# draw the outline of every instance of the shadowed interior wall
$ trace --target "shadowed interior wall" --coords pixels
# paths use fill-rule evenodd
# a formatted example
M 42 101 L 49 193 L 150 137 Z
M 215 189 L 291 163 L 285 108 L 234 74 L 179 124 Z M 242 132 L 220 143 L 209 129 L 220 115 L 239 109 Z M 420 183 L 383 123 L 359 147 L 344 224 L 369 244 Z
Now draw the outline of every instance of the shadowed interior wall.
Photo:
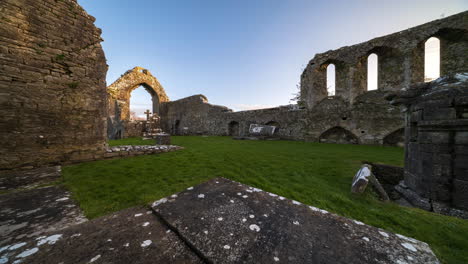
M 89 15 L 73 0 L 56 1 L 52 0 L 1 0 L 0 5 L 0 110 L 1 122 L 0 139 L 1 143 L 0 154 L 0 170 L 23 166 L 38 166 L 50 163 L 93 159 L 97 155 L 101 155 L 106 148 L 106 117 L 107 113 L 105 76 L 107 71 L 106 59 L 101 46 L 101 30 L 95 27 L 93 17 Z

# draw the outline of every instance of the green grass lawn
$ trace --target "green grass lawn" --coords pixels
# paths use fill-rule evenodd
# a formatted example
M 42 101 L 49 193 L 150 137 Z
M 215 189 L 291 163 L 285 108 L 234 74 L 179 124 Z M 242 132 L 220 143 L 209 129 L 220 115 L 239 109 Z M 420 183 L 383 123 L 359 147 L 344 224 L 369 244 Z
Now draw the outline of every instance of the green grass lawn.
M 133 206 L 151 203 L 156 200 L 215 177 L 224 177 L 237 181 L 348 217 L 429 243 L 439 259 L 445 263 L 468 263 L 468 221 L 431 213 L 421 210 L 402 207 L 392 203 L 385 203 L 378 200 L 373 192 L 367 191 L 362 195 L 350 194 L 351 181 L 363 160 L 394 165 L 403 165 L 404 149 L 393 147 L 354 145 L 342 145 L 287 141 L 240 141 L 225 137 L 172 137 L 173 144 L 184 146 L 185 150 L 157 155 L 149 155 L 120 159 L 98 161 L 63 167 L 64 182 L 89 218 L 93 218 Z M 110 141 L 109 145 L 150 144 L 154 142 L 131 138 L 122 140 Z

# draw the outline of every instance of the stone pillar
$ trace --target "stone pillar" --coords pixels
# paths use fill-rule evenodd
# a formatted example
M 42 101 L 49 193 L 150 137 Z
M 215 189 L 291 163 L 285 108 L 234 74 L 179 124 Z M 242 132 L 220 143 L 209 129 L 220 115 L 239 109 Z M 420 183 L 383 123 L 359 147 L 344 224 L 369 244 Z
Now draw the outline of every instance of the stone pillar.
M 389 97 L 394 104 L 404 104 L 406 108 L 406 134 L 405 172 L 404 181 L 398 188 L 402 193 L 412 204 L 427 210 L 450 215 L 460 216 L 464 218 L 468 218 L 468 72 L 444 77 L 430 83 L 421 83 L 414 85 L 408 90 L 395 93 Z

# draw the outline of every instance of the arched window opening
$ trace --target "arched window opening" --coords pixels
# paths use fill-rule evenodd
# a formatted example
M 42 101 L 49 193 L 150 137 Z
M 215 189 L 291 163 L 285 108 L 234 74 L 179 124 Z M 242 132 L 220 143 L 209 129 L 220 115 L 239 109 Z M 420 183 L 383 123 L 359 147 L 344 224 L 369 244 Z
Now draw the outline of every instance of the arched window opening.
M 152 113 L 153 111 L 153 103 L 151 94 L 142 86 L 139 86 L 139 87 L 132 91 L 130 95 L 130 120 L 134 121 L 137 120 L 146 120 L 148 111 Z
M 435 37 L 430 37 L 425 43 L 425 47 L 424 68 L 424 81 L 427 82 L 434 80 L 440 77 L 440 40 Z
M 327 82 L 326 80 L 327 90 L 328 96 L 334 96 L 335 94 L 336 89 L 335 86 L 335 77 L 336 79 L 335 65 L 333 64 L 329 64 L 327 67 Z
M 239 123 L 235 121 L 231 121 L 228 125 L 228 135 L 231 136 L 239 136 Z
M 367 90 L 369 91 L 378 89 L 378 58 L 377 54 L 373 53 L 368 56 L 367 63 Z

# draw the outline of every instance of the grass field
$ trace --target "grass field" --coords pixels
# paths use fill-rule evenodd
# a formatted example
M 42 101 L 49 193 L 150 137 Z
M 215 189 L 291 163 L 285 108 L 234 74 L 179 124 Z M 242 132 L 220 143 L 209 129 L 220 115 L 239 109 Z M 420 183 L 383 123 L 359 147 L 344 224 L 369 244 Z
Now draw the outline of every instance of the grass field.
M 382 228 L 427 242 L 443 263 L 468 263 L 468 221 L 427 212 L 422 210 L 402 207 L 392 203 L 386 203 L 379 201 L 374 193 L 367 191 L 362 195 L 355 195 L 350 193 L 351 180 L 363 160 L 403 166 L 403 149 L 394 147 L 324 144 L 289 141 L 237 141 L 227 137 L 172 137 L 173 144 L 184 146 L 185 150 L 157 155 L 149 155 L 120 159 L 99 161 L 63 167 L 64 182 L 89 218 L 93 218 L 136 205 L 147 204 L 156 200 L 215 177 L 223 177 L 231 179 L 351 218 Z M 151 144 L 152 142 L 133 138 L 108 142 L 111 145 L 140 144 Z

